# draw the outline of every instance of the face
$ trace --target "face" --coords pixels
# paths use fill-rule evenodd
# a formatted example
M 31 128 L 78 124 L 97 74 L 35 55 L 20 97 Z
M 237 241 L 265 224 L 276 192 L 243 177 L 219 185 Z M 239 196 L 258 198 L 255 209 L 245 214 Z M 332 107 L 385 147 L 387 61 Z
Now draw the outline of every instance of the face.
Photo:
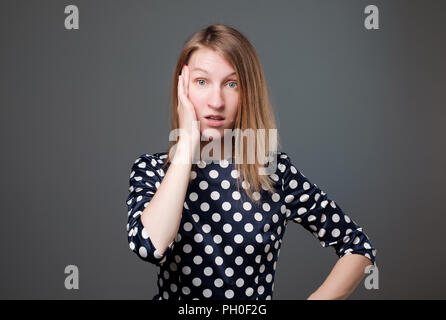
M 210 49 L 199 49 L 192 54 L 189 60 L 188 66 L 190 71 L 189 88 L 189 98 L 195 108 L 197 119 L 200 123 L 200 130 L 203 135 L 208 137 L 219 138 L 223 137 L 224 129 L 232 129 L 234 125 L 236 116 L 239 96 L 239 90 L 238 83 L 235 71 L 231 64 L 220 55 Z M 205 129 L 213 129 L 217 131 L 213 134 L 206 134 Z M 222 120 L 213 120 L 208 117 L 212 115 L 216 116 Z M 215 133 L 218 132 L 218 137 Z

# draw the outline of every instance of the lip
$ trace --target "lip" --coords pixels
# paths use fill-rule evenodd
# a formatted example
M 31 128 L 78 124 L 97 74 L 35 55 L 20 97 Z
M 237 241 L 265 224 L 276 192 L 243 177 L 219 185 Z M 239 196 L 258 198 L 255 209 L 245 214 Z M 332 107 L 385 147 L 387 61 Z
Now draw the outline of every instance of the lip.
M 207 121 L 208 126 L 215 127 L 219 127 L 223 125 L 224 123 L 224 119 L 219 120 L 215 120 L 207 118 L 204 119 Z

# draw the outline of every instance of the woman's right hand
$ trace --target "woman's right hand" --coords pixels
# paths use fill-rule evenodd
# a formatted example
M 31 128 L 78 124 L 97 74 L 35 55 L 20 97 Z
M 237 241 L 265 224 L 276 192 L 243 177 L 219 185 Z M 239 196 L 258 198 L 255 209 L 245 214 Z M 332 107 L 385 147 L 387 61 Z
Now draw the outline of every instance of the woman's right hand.
M 200 143 L 200 132 L 194 107 L 188 97 L 189 83 L 189 69 L 187 65 L 183 65 L 182 72 L 178 79 L 178 104 L 177 108 L 179 119 L 180 134 L 180 137 L 178 143 L 182 150 L 189 150 L 189 160 L 193 159 L 193 155 Z

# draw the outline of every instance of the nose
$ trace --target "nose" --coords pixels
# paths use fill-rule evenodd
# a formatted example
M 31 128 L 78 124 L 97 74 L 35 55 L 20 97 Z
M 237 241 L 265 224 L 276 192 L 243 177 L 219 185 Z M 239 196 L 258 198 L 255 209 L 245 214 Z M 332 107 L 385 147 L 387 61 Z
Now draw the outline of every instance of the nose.
M 215 88 L 217 89 L 212 89 L 210 95 L 208 102 L 208 105 L 214 109 L 218 109 L 224 106 L 224 100 L 222 96 L 222 90 L 219 88 Z

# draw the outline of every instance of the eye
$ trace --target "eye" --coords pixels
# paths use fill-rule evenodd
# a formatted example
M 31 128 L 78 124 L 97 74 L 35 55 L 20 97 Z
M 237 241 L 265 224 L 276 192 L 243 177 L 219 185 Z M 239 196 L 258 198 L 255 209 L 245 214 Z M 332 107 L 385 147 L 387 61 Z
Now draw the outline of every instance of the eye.
M 235 84 L 235 87 L 231 87 L 231 88 L 235 88 L 233 89 L 237 88 L 237 82 L 233 81 L 231 81 L 230 84 L 232 83 Z
M 201 81 L 206 81 L 202 79 L 197 79 L 196 82 Z

